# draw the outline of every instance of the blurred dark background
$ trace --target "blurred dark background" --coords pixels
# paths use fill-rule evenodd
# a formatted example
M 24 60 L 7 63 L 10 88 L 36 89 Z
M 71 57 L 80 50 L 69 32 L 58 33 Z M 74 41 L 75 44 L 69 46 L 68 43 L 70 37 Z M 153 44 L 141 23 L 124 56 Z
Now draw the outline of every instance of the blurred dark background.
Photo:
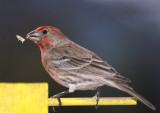
M 152 111 L 142 104 L 138 102 L 138 105 L 134 106 L 105 106 L 101 107 L 97 110 L 93 107 L 61 107 L 56 109 L 57 113 L 83 113 L 81 112 L 90 113 L 129 113 L 158 113 L 160 104 L 159 100 L 160 92 L 160 86 L 159 82 L 160 78 L 160 8 L 160 1 L 156 0 L 11 0 L 0 0 L 0 82 L 48 82 L 49 86 L 50 96 L 65 90 L 67 89 L 54 82 L 46 72 L 41 63 L 41 58 L 39 48 L 32 41 L 27 41 L 23 44 L 17 41 L 15 35 L 20 35 L 25 37 L 27 33 L 40 26 L 45 25 L 53 26 L 58 28 L 73 41 L 96 53 L 111 64 L 122 75 L 132 80 L 130 84 L 134 89 L 153 103 L 157 107 L 157 111 Z M 107 86 L 104 86 L 101 91 L 101 96 L 111 97 L 131 96 L 116 89 L 111 88 Z M 66 95 L 65 97 L 93 97 L 96 91 L 76 91 L 75 93 Z M 54 112 L 50 107 L 50 113 Z

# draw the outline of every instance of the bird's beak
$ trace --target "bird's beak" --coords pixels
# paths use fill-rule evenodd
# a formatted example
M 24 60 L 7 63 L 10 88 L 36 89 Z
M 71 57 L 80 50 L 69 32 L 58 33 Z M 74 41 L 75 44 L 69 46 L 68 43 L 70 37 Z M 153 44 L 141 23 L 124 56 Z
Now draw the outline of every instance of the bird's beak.
M 26 39 L 28 39 L 35 42 L 36 44 L 40 39 L 40 37 L 38 33 L 34 30 L 34 31 L 29 32 L 26 36 Z

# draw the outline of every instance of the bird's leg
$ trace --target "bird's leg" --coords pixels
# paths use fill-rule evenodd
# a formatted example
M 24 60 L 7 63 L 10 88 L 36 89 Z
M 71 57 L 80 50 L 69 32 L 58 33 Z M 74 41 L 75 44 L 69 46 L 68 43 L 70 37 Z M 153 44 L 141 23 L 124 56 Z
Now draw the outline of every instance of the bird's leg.
M 69 91 L 64 91 L 62 92 L 57 94 L 50 97 L 51 98 L 57 98 L 57 99 L 59 103 L 59 108 L 62 104 L 62 103 L 60 99 L 60 97 L 64 95 L 69 93 Z M 53 111 L 55 111 L 54 106 L 53 107 Z
M 96 104 L 95 108 L 97 109 L 98 108 L 98 104 L 100 95 L 100 91 L 101 87 L 98 87 L 97 90 L 97 92 L 94 97 L 95 98 L 97 103 Z
M 62 92 L 57 94 L 50 97 L 51 98 L 57 98 L 58 102 L 59 102 L 59 106 L 63 105 L 62 104 L 60 98 L 62 96 L 69 93 L 69 91 L 64 91 Z
M 59 102 L 59 106 L 63 105 L 62 104 L 61 99 L 60 101 L 60 97 L 64 95 L 69 93 L 73 93 L 75 91 L 76 87 L 74 84 L 68 84 L 69 90 L 67 91 L 62 92 L 52 96 L 49 98 L 57 98 L 58 102 Z M 52 107 L 53 109 L 53 111 L 55 111 L 54 106 Z

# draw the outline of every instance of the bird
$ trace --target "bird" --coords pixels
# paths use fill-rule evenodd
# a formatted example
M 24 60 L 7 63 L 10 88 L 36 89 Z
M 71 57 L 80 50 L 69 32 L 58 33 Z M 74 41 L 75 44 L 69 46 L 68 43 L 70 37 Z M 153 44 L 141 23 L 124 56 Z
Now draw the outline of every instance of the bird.
M 118 89 L 127 93 L 131 95 L 148 107 L 153 110 L 156 110 L 156 107 L 152 104 L 149 101 L 139 94 L 130 86 L 126 83 L 132 82 L 129 79 L 121 75 L 106 61 L 101 58 L 93 52 L 79 45 L 72 41 L 58 29 L 56 27 L 48 26 L 41 26 L 30 32 L 26 35 L 26 39 L 28 39 L 32 41 L 37 44 L 40 49 L 41 53 L 41 60 L 43 65 L 45 69 L 51 77 L 55 81 L 61 85 L 68 88 L 68 90 L 57 94 L 51 97 L 57 98 L 59 102 L 59 105 L 61 105 L 60 97 L 66 94 L 71 93 L 72 93 L 77 90 L 96 90 L 97 88 L 97 94 L 96 92 L 95 96 L 98 105 L 98 103 L 100 95 L 100 88 L 105 85 Z

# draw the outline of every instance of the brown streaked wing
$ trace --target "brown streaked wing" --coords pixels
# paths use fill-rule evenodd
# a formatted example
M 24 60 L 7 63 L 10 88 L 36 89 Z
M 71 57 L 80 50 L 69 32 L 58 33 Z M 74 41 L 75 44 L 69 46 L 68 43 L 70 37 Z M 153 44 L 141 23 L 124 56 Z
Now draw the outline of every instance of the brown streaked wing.
M 105 79 L 109 79 L 121 81 L 128 82 L 130 82 L 130 80 L 122 76 L 112 67 L 109 64 L 93 55 L 92 55 L 90 51 L 84 48 L 77 45 L 73 45 L 70 44 L 56 48 L 52 48 L 49 52 L 50 56 L 45 56 L 48 62 L 48 65 L 53 66 L 67 72 L 67 73 L 71 73 L 72 75 L 79 76 L 99 77 L 103 77 Z

